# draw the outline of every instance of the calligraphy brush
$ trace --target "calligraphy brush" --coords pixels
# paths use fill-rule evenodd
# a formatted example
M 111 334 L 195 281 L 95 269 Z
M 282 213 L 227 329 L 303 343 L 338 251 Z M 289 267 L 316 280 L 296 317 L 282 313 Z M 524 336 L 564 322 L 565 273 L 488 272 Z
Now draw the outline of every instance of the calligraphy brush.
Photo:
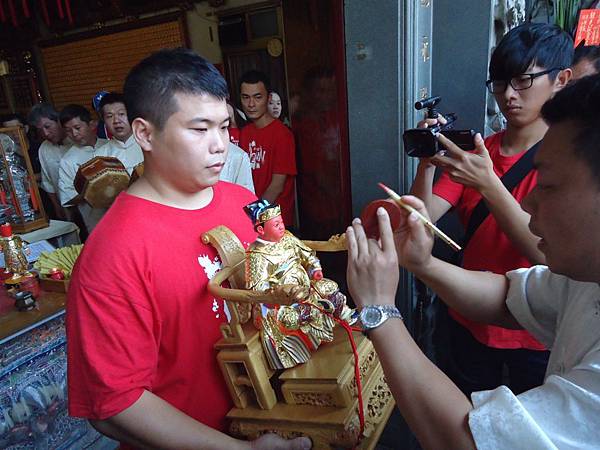
M 436 235 L 449 245 L 452 249 L 459 252 L 462 248 L 447 235 L 437 227 L 433 223 L 414 208 L 402 201 L 402 198 L 394 191 L 382 183 L 380 182 L 377 184 L 386 192 L 388 196 L 400 206 L 405 209 L 411 213 L 415 213 L 419 219 L 427 227 Z

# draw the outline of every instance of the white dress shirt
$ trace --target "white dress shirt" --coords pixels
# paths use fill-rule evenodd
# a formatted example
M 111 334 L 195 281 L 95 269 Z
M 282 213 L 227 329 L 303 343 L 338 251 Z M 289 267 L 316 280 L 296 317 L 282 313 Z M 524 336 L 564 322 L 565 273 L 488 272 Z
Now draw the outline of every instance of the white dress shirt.
M 41 188 L 48 193 L 54 194 L 58 194 L 59 190 L 59 171 L 60 161 L 70 148 L 72 144 L 56 145 L 45 139 L 40 146 L 38 151 L 41 168 Z
M 536 266 L 528 269 L 521 269 L 507 273 L 510 283 L 506 304 L 518 322 L 551 350 L 544 383 L 540 386 L 515 396 L 505 385 L 493 390 L 472 393 L 473 408 L 469 416 L 469 425 L 478 450 L 526 449 L 531 450 L 568 449 L 597 449 L 600 442 L 600 286 L 595 283 L 578 282 L 561 275 L 554 274 L 546 266 Z

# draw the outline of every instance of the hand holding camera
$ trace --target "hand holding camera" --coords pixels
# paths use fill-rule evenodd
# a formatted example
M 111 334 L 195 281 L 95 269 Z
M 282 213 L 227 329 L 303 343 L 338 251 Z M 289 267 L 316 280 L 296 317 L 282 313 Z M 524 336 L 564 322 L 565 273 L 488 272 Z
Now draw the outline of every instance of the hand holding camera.
M 443 153 L 438 153 L 431 158 L 431 163 L 447 172 L 451 180 L 465 186 L 473 188 L 483 194 L 484 190 L 490 188 L 494 182 L 500 182 L 493 169 L 493 164 L 488 151 L 480 134 L 476 133 L 474 137 L 474 142 L 475 150 L 471 152 L 466 152 L 441 133 L 438 137 L 439 144 L 447 150 Z
M 406 130 L 403 134 L 404 151 L 411 157 L 426 158 L 434 156 L 440 149 L 437 138 L 439 134 L 446 136 L 460 148 L 464 150 L 473 150 L 474 146 L 473 140 L 475 135 L 474 130 L 453 130 L 453 123 L 457 120 L 457 116 L 451 112 L 444 117 L 439 114 L 435 107 L 442 99 L 438 96 L 434 96 L 415 103 L 415 109 L 420 110 L 427 107 L 427 115 L 426 119 L 418 123 L 418 128 Z

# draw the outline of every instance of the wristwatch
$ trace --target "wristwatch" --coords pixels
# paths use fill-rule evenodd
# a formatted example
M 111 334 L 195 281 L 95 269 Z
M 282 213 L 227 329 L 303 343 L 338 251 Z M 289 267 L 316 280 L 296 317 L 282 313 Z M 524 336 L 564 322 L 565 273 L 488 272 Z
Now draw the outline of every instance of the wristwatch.
M 367 333 L 367 332 L 380 326 L 389 318 L 398 318 L 404 320 L 399 310 L 394 305 L 368 305 L 363 307 L 360 313 L 360 317 L 363 327 L 363 332 Z

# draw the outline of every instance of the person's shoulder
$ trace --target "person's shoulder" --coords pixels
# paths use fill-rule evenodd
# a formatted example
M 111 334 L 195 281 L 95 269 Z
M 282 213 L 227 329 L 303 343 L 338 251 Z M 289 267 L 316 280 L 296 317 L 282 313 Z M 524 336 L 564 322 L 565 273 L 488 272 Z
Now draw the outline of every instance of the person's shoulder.
M 152 203 L 123 191 L 117 197 L 85 244 L 97 242 L 101 246 L 109 242 L 116 245 L 125 245 L 130 242 L 135 243 L 137 238 L 151 232 L 154 219 L 158 216 L 153 211 Z
M 293 134 L 289 127 L 286 126 L 283 122 L 278 119 L 274 119 L 269 126 L 271 127 L 271 129 L 275 130 L 279 133 L 286 135 L 293 135 Z
M 247 158 L 247 153 L 241 148 L 237 145 L 232 142 L 229 142 L 228 147 L 229 154 L 228 157 L 244 158 L 245 155 Z
M 73 160 L 78 158 L 79 154 L 79 150 L 76 146 L 72 146 L 72 147 L 68 149 L 62 158 L 60 164 L 61 166 L 66 165 L 64 166 L 70 165 L 68 166 L 75 164 Z
M 244 187 L 240 185 L 222 180 L 217 183 L 214 188 L 218 191 L 220 195 L 227 199 L 227 201 L 236 201 L 243 202 L 245 205 L 252 202 L 256 200 L 256 196 L 250 191 Z

